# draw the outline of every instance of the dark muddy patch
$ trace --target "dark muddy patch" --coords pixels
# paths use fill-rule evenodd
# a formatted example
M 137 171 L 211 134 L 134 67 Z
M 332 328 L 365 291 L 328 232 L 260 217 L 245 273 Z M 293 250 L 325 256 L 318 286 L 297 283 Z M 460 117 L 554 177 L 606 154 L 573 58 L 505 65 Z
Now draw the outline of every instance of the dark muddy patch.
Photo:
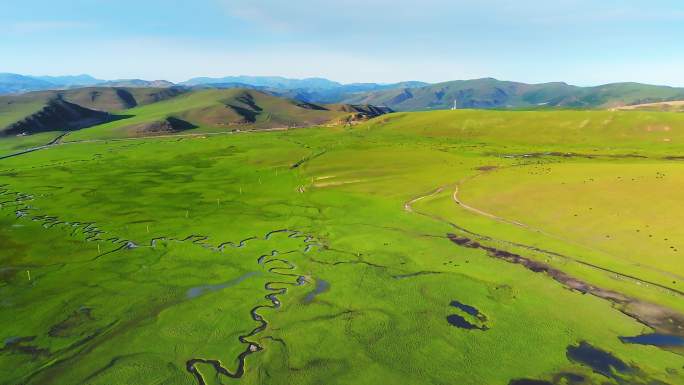
M 567 372 L 561 372 L 553 375 L 552 380 L 530 379 L 524 378 L 518 379 L 514 379 L 509 381 L 508 385 L 575 385 L 579 385 L 584 383 L 586 379 L 584 376 L 573 373 Z
M 490 171 L 496 170 L 498 167 L 499 166 L 488 165 L 484 165 L 486 166 L 481 166 L 476 168 L 476 170 L 485 172 Z
M 5 282 L 9 283 L 11 281 L 16 277 L 20 270 L 21 269 L 11 266 L 7 267 L 4 267 L 0 268 L 0 282 Z
M 514 379 L 516 380 L 511 380 L 508 385 L 553 385 L 553 383 L 546 381 L 542 380 L 530 379 Z
M 585 380 L 585 376 L 574 373 L 567 372 L 563 372 L 558 374 L 554 376 L 554 382 L 556 383 L 563 384 L 567 383 L 569 385 L 582 384 Z
M 330 283 L 324 280 L 320 279 L 316 279 L 316 284 L 314 290 L 308 293 L 307 294 L 303 301 L 303 303 L 307 304 L 313 302 L 317 295 L 327 292 L 330 288 Z
M 29 248 L 26 244 L 19 243 L 15 239 L 11 229 L 5 227 L 0 230 L 0 248 L 3 252 L 2 266 L 0 266 L 0 280 L 8 282 L 22 269 L 12 265 L 19 262 L 23 256 L 25 256 Z M 2 203 L 0 203 L 0 208 L 2 207 Z
M 534 272 L 543 273 L 547 274 L 556 280 L 566 285 L 572 289 L 577 290 L 583 293 L 587 293 L 592 287 L 585 283 L 571 277 L 561 271 L 551 267 L 544 263 L 535 261 L 517 254 L 487 246 L 466 237 L 462 237 L 454 234 L 447 234 L 448 239 L 454 243 L 464 247 L 484 250 L 490 256 L 504 260 L 508 262 L 522 265 L 530 270 Z
M 573 345 L 567 347 L 566 355 L 569 360 L 589 367 L 595 372 L 610 378 L 619 378 L 618 373 L 629 373 L 633 369 L 624 362 L 610 353 L 595 347 L 584 341 L 575 346 Z
M 65 319 L 51 327 L 48 333 L 49 337 L 70 337 L 76 335 L 81 335 L 78 331 L 85 324 L 95 320 L 91 313 L 91 308 L 83 307 L 77 310 L 76 310 Z
M 46 357 L 50 355 L 50 351 L 48 349 L 28 344 L 29 343 L 35 340 L 36 336 L 29 336 L 25 337 L 12 337 L 5 339 L 4 347 L 0 349 L 0 353 L 21 354 L 31 355 L 35 358 L 42 356 Z
M 221 284 L 207 285 L 203 285 L 190 288 L 186 294 L 186 298 L 190 299 L 198 297 L 206 293 L 221 290 L 236 285 L 253 276 L 261 274 L 258 272 L 249 272 L 239 277 Z
M 452 242 L 463 247 L 483 250 L 491 257 L 497 258 L 512 263 L 519 264 L 536 273 L 544 273 L 567 288 L 585 294 L 589 294 L 612 302 L 619 311 L 654 329 L 660 333 L 680 335 L 684 329 L 684 316 L 671 310 L 655 304 L 644 302 L 614 291 L 604 289 L 584 282 L 544 263 L 536 261 L 508 251 L 485 245 L 466 237 L 450 233 L 446 237 Z M 672 289 L 663 287 L 664 289 L 676 294 L 681 294 Z M 619 273 L 603 270 L 614 274 Z
M 632 344 L 649 345 L 663 347 L 679 347 L 684 346 L 684 338 L 680 336 L 657 333 L 653 333 L 649 334 L 645 334 L 632 337 L 618 337 L 624 343 Z

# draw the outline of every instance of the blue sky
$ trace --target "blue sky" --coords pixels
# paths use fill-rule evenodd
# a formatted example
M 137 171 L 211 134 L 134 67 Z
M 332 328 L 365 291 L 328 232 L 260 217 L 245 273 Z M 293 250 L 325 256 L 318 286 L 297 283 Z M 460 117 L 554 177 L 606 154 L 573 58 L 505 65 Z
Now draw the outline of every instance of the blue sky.
M 591 85 L 621 81 L 633 81 L 684 86 L 684 0 L 555 0 L 551 1 L 459 0 L 190 0 L 9 0 L 0 5 L 0 71 L 39 75 L 75 74 L 88 73 L 101 78 L 138 78 L 180 81 L 196 76 L 254 75 L 279 75 L 291 77 L 324 77 L 343 82 L 389 82 L 405 80 L 440 81 L 486 77 L 529 82 L 562 81 L 580 85 Z

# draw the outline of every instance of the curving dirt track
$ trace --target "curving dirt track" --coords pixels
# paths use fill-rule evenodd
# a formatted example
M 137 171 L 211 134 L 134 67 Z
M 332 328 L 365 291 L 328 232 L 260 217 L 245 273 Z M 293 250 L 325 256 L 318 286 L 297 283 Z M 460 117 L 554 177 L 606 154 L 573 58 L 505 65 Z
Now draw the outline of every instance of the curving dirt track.
M 595 265 L 558 253 L 519 243 L 493 238 L 470 231 L 446 219 L 436 215 L 415 210 L 412 205 L 419 201 L 436 195 L 444 191 L 448 185 L 437 188 L 430 192 L 407 201 L 404 205 L 405 211 L 421 215 L 446 224 L 466 236 L 462 236 L 448 232 L 447 237 L 451 242 L 462 247 L 480 249 L 486 252 L 490 256 L 507 262 L 521 265 L 533 272 L 546 274 L 569 289 L 592 295 L 610 301 L 622 313 L 657 331 L 684 336 L 684 315 L 662 306 L 647 302 L 590 284 L 582 280 L 567 274 L 544 263 L 535 261 L 529 258 L 490 246 L 484 243 L 498 243 L 521 248 L 555 257 L 559 257 L 605 273 L 643 285 L 650 285 L 678 297 L 684 297 L 684 292 Z M 497 219 L 497 217 L 472 207 L 471 212 L 477 213 L 481 212 L 491 219 Z M 451 197 L 457 201 L 456 191 Z M 456 187 L 462 182 L 457 182 Z
M 594 248 L 581 243 L 574 240 L 559 236 L 521 222 L 501 217 L 469 205 L 462 201 L 459 196 L 460 188 L 465 182 L 470 181 L 487 173 L 483 172 L 461 180 L 455 184 L 454 191 L 452 195 L 452 200 L 458 205 L 467 211 L 499 222 L 511 225 L 549 237 L 569 244 L 572 244 L 600 253 L 608 254 L 605 251 Z M 674 289 L 655 283 L 638 279 L 632 276 L 621 274 L 605 268 L 599 268 L 602 270 L 617 274 L 626 278 L 633 279 L 645 284 L 661 287 L 668 290 L 678 291 Z M 665 275 L 669 276 L 678 280 L 684 280 L 684 277 L 678 275 L 673 273 L 652 267 L 639 265 L 643 268 Z M 592 268 L 598 268 L 598 266 L 578 260 L 574 258 L 563 256 L 565 258 Z M 616 259 L 621 259 L 617 257 L 611 256 Z M 510 166 L 514 168 L 519 166 Z

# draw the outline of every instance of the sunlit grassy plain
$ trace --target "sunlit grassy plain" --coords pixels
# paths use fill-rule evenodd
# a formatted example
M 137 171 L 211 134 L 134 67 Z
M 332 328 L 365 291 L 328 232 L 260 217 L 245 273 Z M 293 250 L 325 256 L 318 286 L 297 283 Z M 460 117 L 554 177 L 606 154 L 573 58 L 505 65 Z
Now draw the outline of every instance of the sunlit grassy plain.
M 270 325 L 251 339 L 265 348 L 247 357 L 245 376 L 240 380 L 218 375 L 211 365 L 196 365 L 206 383 L 295 384 L 505 384 L 522 377 L 570 385 L 561 372 L 583 375 L 581 384 L 618 383 L 568 359 L 565 349 L 584 340 L 635 367 L 622 375 L 624 383 L 674 385 L 684 382 L 682 352 L 622 343 L 618 338 L 649 332 L 647 327 L 622 313 L 608 301 L 570 290 L 547 276 L 449 242 L 445 234 L 457 231 L 449 222 L 494 239 L 491 244 L 525 254 L 505 241 L 538 247 L 681 291 L 681 254 L 668 246 L 684 244 L 684 235 L 676 226 L 684 208 L 673 191 L 682 185 L 679 161 L 665 158 L 683 153 L 684 115 L 672 113 L 577 111 L 510 112 L 496 111 L 446 111 L 442 112 L 393 114 L 356 126 L 171 138 L 110 140 L 125 135 L 121 121 L 72 133 L 67 144 L 0 161 L 0 184 L 5 184 L 0 231 L 2 352 L 0 356 L 0 379 L 6 384 L 197 384 L 185 364 L 192 358 L 217 359 L 232 372 L 246 346 L 237 340 L 258 325 L 249 315 L 252 307 L 268 303 L 265 282 L 295 283 L 296 277 L 281 274 L 256 260 L 277 250 L 309 284 L 289 287 L 279 310 L 259 310 Z M 682 297 L 569 261 L 525 253 L 591 283 L 684 313 Z M 446 317 L 459 311 L 448 304 L 454 299 L 475 307 L 486 317 L 487 330 L 464 330 L 447 324 Z M 452 194 L 458 186 L 463 203 L 532 228 L 523 227 L 474 213 L 455 203 Z M 287 228 L 313 236 L 311 241 L 278 233 L 264 240 L 266 233 Z M 241 248 L 212 249 L 223 242 L 252 238 Z M 305 301 L 319 279 L 329 282 L 329 289 Z M 593 158 L 563 156 L 546 152 L 572 152 Z M 105 233 L 86 240 L 93 225 Z M 28 205 L 27 215 L 17 219 L 16 210 Z M 30 194 L 17 205 L 15 192 Z M 217 285 L 195 296 L 198 286 Z M 107 253 L 126 245 L 125 240 L 138 246 Z M 192 133 L 217 130 L 197 128 Z

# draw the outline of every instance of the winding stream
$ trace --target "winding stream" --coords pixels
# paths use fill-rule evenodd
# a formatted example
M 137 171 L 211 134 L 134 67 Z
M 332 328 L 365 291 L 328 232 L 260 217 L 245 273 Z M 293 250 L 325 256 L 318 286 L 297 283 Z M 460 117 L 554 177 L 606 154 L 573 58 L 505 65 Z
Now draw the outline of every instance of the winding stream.
M 274 250 L 257 258 L 257 264 L 265 267 L 267 272 L 280 276 L 282 280 L 265 282 L 264 289 L 269 293 L 264 296 L 270 303 L 266 305 L 258 305 L 251 309 L 250 316 L 258 325 L 249 332 L 239 336 L 238 340 L 247 347 L 237 356 L 238 366 L 232 373 L 217 359 L 193 358 L 186 361 L 186 368 L 196 379 L 199 385 L 207 384 L 196 365 L 205 364 L 213 366 L 217 373 L 232 378 L 239 378 L 244 375 L 246 358 L 250 355 L 264 349 L 264 347 L 251 339 L 268 328 L 268 322 L 261 313 L 262 310 L 278 309 L 282 306 L 279 296 L 285 295 L 289 287 L 306 285 L 307 281 L 303 275 L 293 273 L 297 266 L 282 257 L 295 252 L 305 253 L 317 246 L 321 246 L 313 237 L 296 230 L 278 229 L 267 233 L 261 238 L 254 236 L 243 239 L 237 242 L 227 241 L 214 245 L 210 243 L 208 236 L 195 234 L 180 238 L 164 236 L 150 239 L 148 247 L 155 248 L 159 241 L 189 243 L 221 254 L 227 248 L 244 248 L 250 240 L 270 240 L 274 234 L 284 233 L 289 238 L 302 238 L 304 245 L 302 249 L 283 252 Z M 44 215 L 29 215 L 35 209 L 29 205 L 35 196 L 10 190 L 7 185 L 0 185 L 0 209 L 12 208 L 18 220 L 24 218 L 41 223 L 43 228 L 50 229 L 59 227 L 71 229 L 70 235 L 75 236 L 80 231 L 88 242 L 106 242 L 117 246 L 116 248 L 97 255 L 93 260 L 117 251 L 139 247 L 137 243 L 131 240 L 112 235 L 101 229 L 93 222 L 65 221 L 56 216 Z M 221 284 L 197 286 L 189 289 L 185 295 L 189 298 L 195 298 L 211 291 L 215 291 L 235 285 L 253 276 L 261 274 L 261 272 L 253 271 Z M 317 290 L 322 290 L 318 283 Z
M 304 276 L 294 273 L 296 266 L 288 260 L 278 257 L 282 254 L 278 250 L 274 250 L 270 253 L 259 256 L 256 261 L 259 265 L 268 266 L 268 272 L 290 279 L 289 281 L 272 281 L 265 283 L 264 288 L 268 293 L 263 297 L 271 303 L 267 305 L 258 305 L 251 309 L 250 316 L 258 325 L 249 332 L 238 337 L 239 342 L 246 345 L 245 350 L 240 353 L 237 358 L 237 368 L 232 372 L 223 365 L 219 359 L 192 358 L 186 362 L 186 368 L 195 378 L 199 385 L 206 385 L 206 381 L 198 369 L 196 364 L 206 364 L 212 366 L 217 373 L 230 378 L 241 378 L 245 372 L 246 360 L 248 356 L 264 349 L 264 347 L 251 339 L 268 328 L 268 322 L 260 312 L 261 310 L 278 309 L 282 306 L 279 296 L 285 295 L 289 287 L 306 285 L 307 281 Z M 312 237 L 293 230 L 275 230 L 267 234 L 263 239 L 268 240 L 273 234 L 281 232 L 289 232 L 289 238 L 305 237 L 304 242 L 307 244 L 303 252 L 310 250 L 313 241 Z M 292 252 L 282 253 L 287 254 Z

